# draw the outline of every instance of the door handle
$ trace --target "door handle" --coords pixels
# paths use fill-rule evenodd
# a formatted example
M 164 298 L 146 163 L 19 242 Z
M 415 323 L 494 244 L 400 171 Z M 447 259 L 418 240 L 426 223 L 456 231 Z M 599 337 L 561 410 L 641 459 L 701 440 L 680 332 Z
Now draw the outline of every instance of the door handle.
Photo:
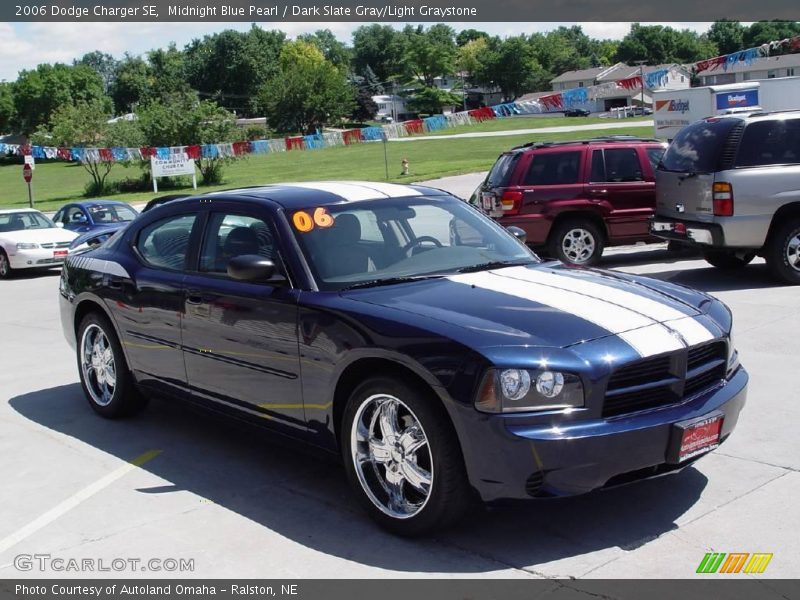
M 602 188 L 596 188 L 594 189 L 590 189 L 589 192 L 590 194 L 600 196 L 604 196 L 608 194 L 608 189 Z
M 107 286 L 111 289 L 116 289 L 118 290 L 122 288 L 122 278 L 115 276 L 109 276 L 107 280 Z

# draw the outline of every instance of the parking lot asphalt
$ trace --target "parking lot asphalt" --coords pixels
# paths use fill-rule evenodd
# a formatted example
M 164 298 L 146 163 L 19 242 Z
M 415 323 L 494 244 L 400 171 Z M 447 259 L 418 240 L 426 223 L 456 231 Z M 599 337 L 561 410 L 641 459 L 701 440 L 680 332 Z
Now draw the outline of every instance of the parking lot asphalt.
M 623 577 L 692 577 L 706 552 L 766 552 L 774 555 L 762 577 L 794 578 L 800 570 L 800 513 L 795 509 L 800 492 L 800 411 L 796 340 L 800 338 L 799 289 L 776 284 L 760 259 L 739 273 L 722 273 L 691 254 L 671 254 L 661 246 L 613 249 L 601 266 L 656 277 L 706 290 L 727 302 L 734 312 L 736 342 L 751 379 L 748 402 L 732 437 L 718 450 L 676 475 L 570 499 L 549 500 L 476 512 L 460 526 L 430 539 L 402 540 L 381 531 L 355 506 L 339 466 L 289 448 L 262 432 L 157 400 L 140 417 L 111 423 L 93 414 L 80 389 L 74 355 L 62 337 L 57 306 L 58 272 L 20 276 L 0 283 L 0 570 L 0 577 L 226 577 L 230 578 L 427 577 Z M 20 570 L 19 556 L 48 553 L 52 558 L 104 560 L 121 559 L 193 559 L 194 572 L 104 571 L 75 572 Z

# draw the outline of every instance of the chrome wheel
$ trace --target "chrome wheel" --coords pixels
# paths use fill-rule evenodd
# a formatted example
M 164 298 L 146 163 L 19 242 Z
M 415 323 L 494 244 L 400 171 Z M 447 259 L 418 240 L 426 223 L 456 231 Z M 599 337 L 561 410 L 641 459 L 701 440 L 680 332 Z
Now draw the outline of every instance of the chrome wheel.
M 81 360 L 81 369 L 86 388 L 94 402 L 100 406 L 107 406 L 112 400 L 116 385 L 116 369 L 113 351 L 108 338 L 100 326 L 91 323 L 84 331 L 80 344 Z
M 795 271 L 800 271 L 800 232 L 798 232 L 789 239 L 786 246 L 785 255 L 788 265 L 792 267 Z
M 3 252 L 0 252 L 0 277 L 7 277 L 10 271 L 10 267 L 9 260 Z
M 396 397 L 385 394 L 376 394 L 365 399 L 358 408 L 350 431 L 352 460 L 360 485 L 372 503 L 385 514 L 396 519 L 407 519 L 419 513 L 425 506 L 429 499 L 434 476 L 432 456 L 427 437 L 418 418 L 409 407 Z
M 585 229 L 581 228 L 569 229 L 562 239 L 561 246 L 563 254 L 572 262 L 578 264 L 584 263 L 591 259 L 596 249 L 596 242 L 592 233 Z

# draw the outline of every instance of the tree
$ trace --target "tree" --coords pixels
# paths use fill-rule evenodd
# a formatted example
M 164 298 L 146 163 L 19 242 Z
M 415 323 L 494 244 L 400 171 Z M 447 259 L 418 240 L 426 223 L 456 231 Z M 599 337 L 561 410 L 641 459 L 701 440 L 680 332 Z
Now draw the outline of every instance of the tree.
M 327 60 L 316 46 L 302 41 L 286 43 L 280 55 L 278 72 L 263 85 L 258 96 L 259 104 L 265 112 L 271 129 L 281 133 L 313 133 L 324 125 L 338 121 L 351 114 L 355 103 L 352 90 L 343 73 Z
M 483 38 L 488 38 L 489 36 L 486 32 L 470 28 L 470 29 L 461 30 L 456 36 L 455 40 L 458 47 L 460 47 L 465 45 L 470 42 Z
M 472 79 L 472 75 L 480 71 L 488 53 L 489 47 L 486 37 L 479 37 L 460 46 L 456 60 L 456 67 L 461 71 L 466 73 L 468 78 Z
M 356 73 L 363 74 L 367 66 L 370 66 L 381 83 L 387 82 L 391 77 L 399 74 L 400 50 L 400 44 L 398 43 L 399 33 L 389 25 L 372 24 L 362 26 L 356 29 L 353 34 L 353 55 L 352 64 Z
M 401 65 L 405 76 L 416 83 L 421 83 L 428 87 L 433 86 L 435 78 L 453 73 L 457 54 L 454 29 L 444 24 L 435 24 L 425 31 L 421 25 L 417 27 L 409 25 L 404 28 L 401 35 Z
M 194 93 L 177 93 L 167 97 L 152 100 L 140 110 L 138 122 L 147 145 L 160 146 L 198 145 L 234 141 L 237 136 L 235 115 L 211 100 L 199 101 Z M 217 157 L 202 157 L 198 162 L 203 184 L 221 183 L 223 164 L 232 158 L 215 156 Z
M 537 60 L 532 46 L 522 35 L 501 40 L 494 38 L 490 40 L 486 54 L 473 78 L 477 83 L 491 87 L 498 87 L 506 100 L 512 100 L 536 87 L 537 82 L 541 79 L 543 71 L 541 66 Z
M 631 64 L 639 60 L 643 60 L 650 65 L 679 62 L 677 63 L 693 62 L 718 55 L 718 49 L 715 43 L 706 35 L 700 35 L 693 31 L 686 29 L 678 31 L 672 28 L 658 25 L 649 26 L 633 23 L 628 35 L 620 42 L 617 53 L 617 60 Z
M 771 20 L 773 21 L 759 21 L 751 24 L 749 28 L 744 32 L 743 39 L 743 47 L 748 48 L 758 46 L 772 41 L 785 39 L 800 34 L 800 22 L 792 21 Z
M 9 83 L 0 83 L 0 134 L 11 133 L 13 124 L 15 119 L 15 111 L 13 93 L 13 86 Z
M 364 71 L 364 75 L 362 79 L 362 86 L 368 90 L 371 95 L 383 95 L 385 89 L 378 79 L 376 75 L 369 65 L 367 65 Z
M 444 107 L 461 105 L 462 97 L 447 91 L 433 87 L 425 87 L 414 92 L 414 96 L 408 100 L 407 104 L 410 110 L 414 112 L 432 115 L 441 113 Z
M 149 51 L 147 55 L 149 66 L 149 97 L 165 99 L 174 94 L 188 92 L 190 88 L 187 78 L 187 67 L 185 54 L 176 48 L 174 42 L 166 49 L 157 49 Z
M 194 89 L 198 90 L 202 97 L 216 99 L 224 108 L 252 117 L 253 109 L 252 99 L 261 85 L 274 74 L 279 53 L 285 41 L 285 34 L 279 31 L 266 31 L 254 25 L 246 32 L 227 30 L 192 41 L 185 49 L 185 65 L 187 80 Z
M 109 123 L 110 114 L 109 103 L 98 98 L 85 101 L 79 101 L 74 104 L 65 104 L 55 109 L 47 126 L 39 129 L 32 138 L 36 142 L 51 145 L 72 147 L 95 148 L 99 146 L 127 146 L 140 142 L 141 136 L 132 139 L 133 127 L 129 124 L 118 127 Z M 108 175 L 117 162 L 101 160 L 97 155 L 81 161 L 81 165 L 91 175 L 92 183 L 86 188 L 87 195 L 101 195 L 109 192 L 106 182 Z
M 29 134 L 49 122 L 56 109 L 81 103 L 89 105 L 103 106 L 103 114 L 111 113 L 111 100 L 104 94 L 102 78 L 92 69 L 84 65 L 70 66 L 58 63 L 53 65 L 47 64 L 40 64 L 33 70 L 22 71 L 14 85 L 14 103 L 18 121 L 18 128 L 22 133 Z
M 147 100 L 151 94 L 150 68 L 142 57 L 127 55 L 117 63 L 113 81 L 109 91 L 117 113 L 133 112 L 136 106 Z
M 708 39 L 716 45 L 720 54 L 728 54 L 743 49 L 744 43 L 744 36 L 746 29 L 739 21 L 723 19 L 713 23 L 709 29 L 708 34 Z
M 355 108 L 351 115 L 352 120 L 356 122 L 363 123 L 374 119 L 378 112 L 379 108 L 372 98 L 370 91 L 364 88 L 356 90 L 355 101 Z
M 313 44 L 322 52 L 326 60 L 327 60 L 343 71 L 349 70 L 351 59 L 351 51 L 345 44 L 338 40 L 334 34 L 328 29 L 322 29 L 310 34 L 299 35 L 296 39 Z
M 93 51 L 83 55 L 80 59 L 76 59 L 73 64 L 76 65 L 84 65 L 94 70 L 102 79 L 105 93 L 108 93 L 113 83 L 116 72 L 117 62 L 112 55 L 98 51 Z

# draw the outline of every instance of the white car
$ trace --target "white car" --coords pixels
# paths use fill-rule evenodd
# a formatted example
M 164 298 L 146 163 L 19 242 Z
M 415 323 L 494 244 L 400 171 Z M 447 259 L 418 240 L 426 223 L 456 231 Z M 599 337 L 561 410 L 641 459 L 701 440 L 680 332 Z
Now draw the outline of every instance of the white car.
M 7 278 L 16 270 L 35 268 L 50 268 L 61 265 L 67 257 L 72 240 L 77 237 L 76 233 L 57 227 L 54 222 L 38 210 L 30 209 L 0 209 L 0 279 Z

